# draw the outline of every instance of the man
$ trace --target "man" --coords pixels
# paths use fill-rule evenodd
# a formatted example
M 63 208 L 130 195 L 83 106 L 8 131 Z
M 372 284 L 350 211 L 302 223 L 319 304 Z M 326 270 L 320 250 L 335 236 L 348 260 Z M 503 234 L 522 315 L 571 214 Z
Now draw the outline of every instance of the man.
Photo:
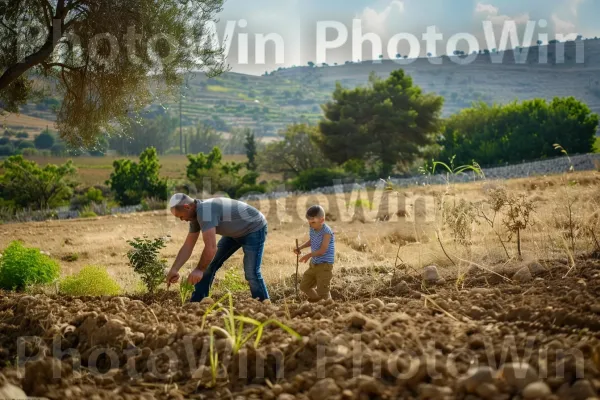
M 261 273 L 261 265 L 267 231 L 267 222 L 263 214 L 255 208 L 243 202 L 226 198 L 216 198 L 204 200 L 194 199 L 185 194 L 179 193 L 172 196 L 169 203 L 171 213 L 180 220 L 189 222 L 189 232 L 166 278 L 169 285 L 177 282 L 180 276 L 178 272 L 190 257 L 201 232 L 204 246 L 198 265 L 188 276 L 188 282 L 196 286 L 191 301 L 196 302 L 201 300 L 208 295 L 216 273 L 226 260 L 239 249 L 243 248 L 244 256 L 243 260 L 245 277 L 249 284 L 252 297 L 262 301 L 269 298 L 268 292 Z M 216 233 L 222 236 L 217 245 Z

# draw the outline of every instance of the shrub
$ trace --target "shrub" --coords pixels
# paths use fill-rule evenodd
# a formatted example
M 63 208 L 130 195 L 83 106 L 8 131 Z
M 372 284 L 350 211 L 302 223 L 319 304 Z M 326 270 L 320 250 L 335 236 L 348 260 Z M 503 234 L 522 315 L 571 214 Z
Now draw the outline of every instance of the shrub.
M 88 209 L 84 209 L 79 215 L 80 218 L 93 218 L 98 216 L 95 212 Z
M 60 292 L 72 296 L 89 296 L 118 295 L 121 291 L 120 286 L 110 277 L 105 268 L 98 266 L 86 266 L 79 273 L 64 278 L 60 283 Z
M 160 165 L 155 147 L 149 147 L 139 156 L 140 162 L 136 163 L 126 159 L 113 161 L 114 170 L 107 183 L 111 188 L 115 195 L 116 200 L 123 206 L 140 204 L 141 200 L 148 197 L 156 197 L 163 200 L 167 200 L 167 181 L 159 176 Z
M 133 247 L 127 254 L 130 264 L 136 273 L 140 274 L 143 281 L 149 293 L 153 293 L 158 286 L 164 281 L 165 277 L 166 260 L 159 260 L 159 250 L 165 247 L 163 238 L 157 238 L 151 241 L 145 237 L 142 239 L 138 237 L 126 242 Z
M 4 251 L 1 259 L 0 257 L 0 288 L 7 290 L 23 290 L 27 285 L 38 284 L 45 284 L 50 283 L 59 278 L 60 274 L 60 267 L 58 263 L 40 252 L 38 248 L 26 248 L 20 241 L 12 241 Z
M 334 185 L 336 180 L 342 180 L 348 176 L 343 170 L 326 168 L 317 168 L 303 171 L 291 182 L 295 190 L 309 190 L 324 187 L 328 187 Z

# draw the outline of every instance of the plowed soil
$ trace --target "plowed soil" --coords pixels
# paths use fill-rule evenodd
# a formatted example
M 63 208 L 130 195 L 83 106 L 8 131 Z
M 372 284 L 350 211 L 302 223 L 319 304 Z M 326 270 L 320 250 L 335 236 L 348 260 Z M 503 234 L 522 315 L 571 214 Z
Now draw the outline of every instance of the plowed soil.
M 58 399 L 76 398 L 85 399 L 302 399 L 526 399 L 535 398 L 584 400 L 596 397 L 600 388 L 600 261 L 597 254 L 576 260 L 574 269 L 556 260 L 528 266 L 531 275 L 519 282 L 473 267 L 461 283 L 449 280 L 432 283 L 405 269 L 352 270 L 338 271 L 332 299 L 314 304 L 294 302 L 293 285 L 274 291 L 273 301 L 261 303 L 242 294 L 234 296 L 236 313 L 260 320 L 277 319 L 303 336 L 297 340 L 275 325 L 267 326 L 256 349 L 253 337 L 235 354 L 228 339 L 218 330 L 211 353 L 210 326 L 223 327 L 223 312 L 210 313 L 202 330 L 202 319 L 212 300 L 181 305 L 173 295 L 139 298 L 78 298 L 0 294 L 0 366 L 5 381 L 22 389 L 27 395 Z M 219 355 L 216 379 L 212 382 L 210 354 Z

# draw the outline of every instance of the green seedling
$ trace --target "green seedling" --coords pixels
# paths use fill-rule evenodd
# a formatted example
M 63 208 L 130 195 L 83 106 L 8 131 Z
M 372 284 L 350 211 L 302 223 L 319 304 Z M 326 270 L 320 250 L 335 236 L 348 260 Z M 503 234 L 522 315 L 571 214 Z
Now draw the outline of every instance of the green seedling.
M 251 318 L 239 315 L 235 315 L 235 311 L 233 305 L 233 299 L 230 291 L 207 309 L 202 320 L 201 329 L 204 329 L 207 316 L 214 311 L 223 313 L 224 328 L 216 326 L 211 326 L 211 333 L 218 331 L 224 336 L 230 340 L 232 347 L 233 353 L 237 354 L 242 347 L 251 339 L 255 336 L 254 345 L 255 349 L 259 345 L 265 327 L 272 324 L 276 325 L 297 339 L 301 339 L 301 336 L 291 328 L 277 320 L 271 319 L 261 323 L 261 322 Z M 229 308 L 225 308 L 220 304 L 228 297 Z M 251 326 L 251 331 L 245 334 L 244 331 L 248 325 Z
M 182 306 L 191 298 L 192 294 L 194 291 L 194 287 L 195 286 L 190 283 L 186 280 L 184 280 L 180 283 L 179 292 Z

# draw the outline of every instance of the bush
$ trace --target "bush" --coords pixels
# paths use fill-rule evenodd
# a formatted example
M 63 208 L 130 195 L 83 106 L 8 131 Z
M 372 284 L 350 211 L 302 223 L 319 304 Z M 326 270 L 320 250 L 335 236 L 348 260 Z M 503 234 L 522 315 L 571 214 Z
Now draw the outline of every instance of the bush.
M 146 238 L 142 239 L 137 237 L 132 240 L 126 242 L 133 247 L 127 254 L 130 264 L 136 273 L 140 274 L 143 281 L 149 293 L 153 293 L 155 290 L 165 279 L 166 260 L 159 260 L 159 250 L 165 247 L 163 238 L 157 238 L 152 241 Z
M 167 200 L 167 180 L 159 177 L 160 164 L 158 159 L 157 150 L 153 147 L 148 147 L 139 157 L 140 161 L 139 164 L 126 159 L 113 161 L 114 170 L 107 183 L 111 188 L 115 195 L 116 200 L 123 206 L 140 204 L 142 198 L 155 197 L 163 200 Z
M 20 241 L 12 241 L 4 251 L 0 263 L 0 288 L 7 290 L 23 290 L 26 286 L 34 284 L 45 284 L 50 283 L 59 278 L 60 274 L 60 267 L 58 263 L 40 252 L 38 248 L 26 248 Z
M 15 154 L 15 150 L 14 146 L 10 143 L 9 143 L 5 145 L 0 145 L 0 156 L 11 156 Z
M 121 291 L 120 285 L 110 277 L 105 268 L 98 266 L 86 266 L 79 273 L 64 278 L 60 283 L 60 292 L 66 295 L 75 296 L 89 296 L 118 295 Z
M 249 193 L 266 193 L 266 187 L 262 185 L 259 185 L 243 184 L 236 192 L 234 197 L 238 199 Z
M 24 140 L 20 142 L 18 146 L 19 149 L 25 149 L 29 148 L 31 149 L 35 149 L 35 146 L 33 142 L 32 141 Z
M 348 176 L 343 170 L 326 168 L 316 168 L 301 172 L 292 182 L 293 188 L 296 190 L 310 190 L 319 188 L 333 186 L 336 182 L 333 180 L 343 180 Z

